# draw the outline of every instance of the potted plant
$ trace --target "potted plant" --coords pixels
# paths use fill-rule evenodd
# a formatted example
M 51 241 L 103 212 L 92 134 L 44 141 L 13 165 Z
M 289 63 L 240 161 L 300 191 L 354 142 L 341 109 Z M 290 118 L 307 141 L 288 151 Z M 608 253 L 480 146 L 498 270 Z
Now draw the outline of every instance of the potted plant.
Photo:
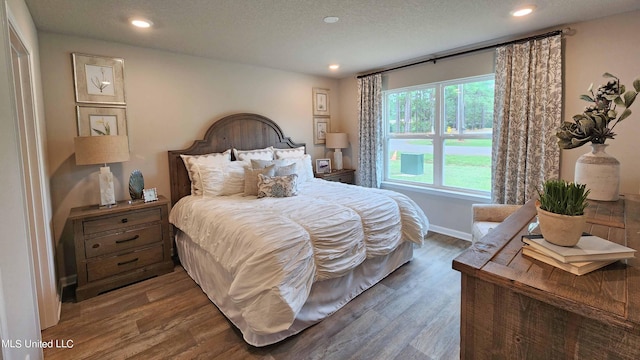
M 575 246 L 580 239 L 586 223 L 586 219 L 584 215 L 584 210 L 588 204 L 586 200 L 589 192 L 584 184 L 579 184 L 567 182 L 563 180 L 546 180 L 542 187 L 542 191 L 538 190 L 539 200 L 537 204 L 538 221 L 542 235 L 545 240 L 556 245 L 565 246 Z
M 603 77 L 609 79 L 606 84 L 600 85 L 596 91 L 593 90 L 593 84 L 588 88 L 588 94 L 581 95 L 580 98 L 590 103 L 581 114 L 574 115 L 572 121 L 565 121 L 556 133 L 559 147 L 563 149 L 570 149 L 579 147 L 590 142 L 592 146 L 592 151 L 579 157 L 576 163 L 574 182 L 585 184 L 591 190 L 589 199 L 607 201 L 614 201 L 618 199 L 620 177 L 619 172 L 620 164 L 618 160 L 605 152 L 605 140 L 615 138 L 614 128 L 622 121 L 632 115 L 629 107 L 633 104 L 640 89 L 640 78 L 633 81 L 633 89 L 627 90 L 617 77 L 609 73 L 604 73 Z

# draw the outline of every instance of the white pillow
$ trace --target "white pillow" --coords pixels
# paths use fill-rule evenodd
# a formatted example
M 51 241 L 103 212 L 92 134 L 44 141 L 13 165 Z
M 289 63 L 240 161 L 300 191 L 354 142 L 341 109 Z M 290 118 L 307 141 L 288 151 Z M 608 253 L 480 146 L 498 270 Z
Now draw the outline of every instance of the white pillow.
M 203 195 L 203 187 L 201 177 L 202 167 L 213 167 L 224 168 L 230 161 L 231 150 L 227 150 L 222 153 L 215 153 L 200 155 L 180 155 L 184 163 L 191 181 L 191 195 Z
M 244 192 L 244 169 L 245 163 L 237 161 L 231 161 L 225 169 L 224 176 L 223 186 L 221 191 L 221 195 L 232 195 L 242 193 Z
M 201 166 L 201 173 L 203 196 L 221 196 L 224 187 L 225 175 L 225 169 L 218 167 L 205 166 Z
M 296 165 L 296 174 L 298 174 L 298 178 L 297 182 L 300 183 L 306 182 L 314 179 L 313 166 L 312 167 L 311 157 L 309 154 L 305 154 L 304 156 L 296 158 L 291 158 L 288 160 L 293 160 Z
M 302 146 L 301 147 L 289 149 L 282 149 L 274 148 L 273 151 L 276 159 L 280 159 L 295 158 L 301 157 L 305 155 L 305 148 L 306 147 Z
M 273 147 L 271 146 L 263 149 L 243 150 L 238 150 L 234 148 L 233 150 L 236 161 L 244 161 L 246 162 L 252 159 L 269 160 L 274 160 Z

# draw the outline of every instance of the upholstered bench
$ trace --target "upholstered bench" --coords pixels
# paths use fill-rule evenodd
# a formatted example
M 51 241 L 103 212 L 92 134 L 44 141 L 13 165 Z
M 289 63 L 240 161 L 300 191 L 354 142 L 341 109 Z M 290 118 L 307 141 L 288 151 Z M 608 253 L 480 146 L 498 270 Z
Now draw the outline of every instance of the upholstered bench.
M 472 207 L 473 216 L 472 231 L 472 242 L 479 240 L 500 223 L 506 219 L 510 215 L 521 207 L 521 205 L 489 204 L 473 204 Z

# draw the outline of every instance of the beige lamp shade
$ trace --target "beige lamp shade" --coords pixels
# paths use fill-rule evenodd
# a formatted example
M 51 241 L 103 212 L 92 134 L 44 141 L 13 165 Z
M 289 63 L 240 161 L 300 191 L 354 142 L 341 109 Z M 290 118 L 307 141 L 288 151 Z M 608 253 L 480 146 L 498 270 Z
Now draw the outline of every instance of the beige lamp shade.
M 327 133 L 326 136 L 326 147 L 328 148 L 339 149 L 346 148 L 349 146 L 348 137 L 346 133 Z
M 75 147 L 76 165 L 104 164 L 121 162 L 129 160 L 128 136 L 114 136 L 106 135 L 104 136 L 93 136 L 77 137 L 74 139 Z

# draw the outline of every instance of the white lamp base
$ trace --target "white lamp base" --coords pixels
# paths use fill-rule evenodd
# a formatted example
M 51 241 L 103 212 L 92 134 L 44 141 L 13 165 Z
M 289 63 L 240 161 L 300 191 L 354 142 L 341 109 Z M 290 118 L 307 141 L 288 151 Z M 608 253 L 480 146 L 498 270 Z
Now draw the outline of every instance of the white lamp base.
M 334 164 L 333 168 L 336 170 L 342 170 L 343 168 L 343 159 L 341 149 L 337 148 L 336 147 L 334 154 Z
M 101 207 L 110 207 L 116 204 L 115 198 L 114 187 L 113 175 L 110 171 L 110 169 L 108 166 L 100 167 L 99 179 L 100 189 Z

